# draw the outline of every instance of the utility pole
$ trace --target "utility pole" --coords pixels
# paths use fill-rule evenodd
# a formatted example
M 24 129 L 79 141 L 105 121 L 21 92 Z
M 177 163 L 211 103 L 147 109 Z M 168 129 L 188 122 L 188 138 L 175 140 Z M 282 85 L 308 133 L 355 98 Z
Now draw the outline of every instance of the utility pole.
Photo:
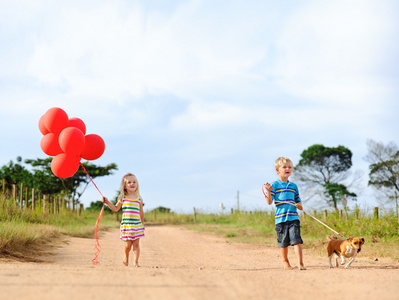
M 240 211 L 239 202 L 239 192 L 237 189 L 237 211 L 239 212 Z

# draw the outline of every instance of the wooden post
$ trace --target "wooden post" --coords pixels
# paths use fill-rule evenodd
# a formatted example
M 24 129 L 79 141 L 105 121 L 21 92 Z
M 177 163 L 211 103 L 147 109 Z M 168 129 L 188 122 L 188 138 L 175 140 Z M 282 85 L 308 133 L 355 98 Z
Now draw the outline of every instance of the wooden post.
M 341 208 L 339 211 L 339 216 L 341 220 L 343 217 L 343 211 Z
M 23 201 L 24 189 L 24 185 L 25 184 L 21 183 L 20 192 L 20 204 L 19 202 L 20 206 L 20 209 L 24 208 L 23 207 Z
M 57 212 L 57 197 L 54 196 L 53 201 L 53 213 L 56 214 Z
M 17 195 L 17 188 L 16 184 L 13 184 L 13 198 L 16 203 Z
M 27 187 L 25 187 L 25 208 L 28 208 L 28 204 L 29 192 L 29 188 Z
M 328 210 L 324 210 L 324 219 L 327 219 L 328 212 L 326 211 Z
M 378 207 L 375 207 L 374 210 L 374 218 L 378 219 L 379 217 L 379 211 Z
M 43 209 L 43 212 L 46 212 L 46 195 L 43 195 L 43 207 L 42 205 Z
M 35 188 L 32 188 L 32 210 L 35 211 Z
M 3 177 L 2 184 L 2 189 L 3 197 L 6 198 L 5 195 L 5 190 L 6 182 L 4 178 Z
M 195 207 L 193 207 L 193 211 L 194 221 L 197 222 L 196 216 L 196 212 Z

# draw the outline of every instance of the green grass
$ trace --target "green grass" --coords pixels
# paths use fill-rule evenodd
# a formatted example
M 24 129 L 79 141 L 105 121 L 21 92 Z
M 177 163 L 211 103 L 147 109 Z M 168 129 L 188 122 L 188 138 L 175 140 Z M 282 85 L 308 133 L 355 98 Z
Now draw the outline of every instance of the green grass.
M 93 237 L 95 225 L 97 220 L 98 212 L 96 214 L 84 211 L 80 216 L 75 212 L 63 210 L 56 214 L 45 212 L 40 208 L 33 211 L 30 209 L 21 209 L 17 206 L 12 201 L 0 199 L 0 257 L 11 257 L 31 260 L 35 260 L 36 256 L 62 239 L 65 235 L 77 237 Z M 101 230 L 105 230 L 110 227 L 115 227 L 119 225 L 114 215 L 104 213 L 100 226 Z
M 213 214 L 196 214 L 195 219 L 193 215 L 184 214 L 162 213 L 145 213 L 145 219 L 147 224 L 182 224 L 189 229 L 200 231 L 213 232 L 233 242 L 260 244 L 277 245 L 276 240 L 274 217 L 274 213 L 258 212 L 251 213 L 238 213 L 221 215 Z M 392 213 L 387 213 L 377 219 L 371 215 L 357 214 L 346 214 L 341 217 L 335 213 L 329 213 L 327 218 L 324 218 L 323 214 L 316 214 L 315 217 L 346 237 L 352 236 L 357 237 L 364 237 L 366 242 L 361 255 L 373 258 L 384 257 L 389 257 L 395 260 L 399 260 L 399 250 L 397 250 L 399 242 L 398 234 L 399 230 L 398 218 Z M 318 255 L 325 256 L 326 248 L 326 236 L 335 236 L 339 237 L 330 230 L 309 216 L 301 215 L 301 232 L 304 243 L 303 248 L 310 252 Z

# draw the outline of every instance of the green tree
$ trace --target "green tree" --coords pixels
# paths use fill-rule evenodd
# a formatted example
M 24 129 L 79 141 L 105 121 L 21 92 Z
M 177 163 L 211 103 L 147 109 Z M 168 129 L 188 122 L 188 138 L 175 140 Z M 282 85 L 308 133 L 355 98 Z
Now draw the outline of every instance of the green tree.
M 397 200 L 399 191 L 399 149 L 395 142 L 390 142 L 386 145 L 380 142 L 377 142 L 373 140 L 367 140 L 368 154 L 364 159 L 370 163 L 369 170 L 369 180 L 368 184 L 383 192 L 387 197 L 396 201 L 396 206 L 398 206 Z
M 6 165 L 2 166 L 0 170 L 0 178 L 5 179 L 7 185 L 8 184 L 18 184 L 23 183 L 28 185 L 32 184 L 33 180 L 33 176 L 31 172 L 22 165 L 19 163 L 23 160 L 22 159 L 19 155 L 16 160 L 17 160 L 17 164 L 12 161 L 11 161 Z
M 73 176 L 65 179 L 59 178 L 54 175 L 51 170 L 51 164 L 52 158 L 47 158 L 45 159 L 29 159 L 25 160 L 25 163 L 29 164 L 33 167 L 34 187 L 45 193 L 61 193 L 77 202 L 83 194 L 87 187 L 90 183 L 90 179 L 81 167 L 78 170 Z M 112 163 L 104 167 L 95 165 L 88 162 L 84 162 L 83 165 L 89 175 L 93 179 L 104 176 L 113 175 L 113 170 L 117 170 L 117 164 Z
M 356 194 L 348 191 L 348 187 L 343 183 L 351 174 L 350 169 L 352 166 L 352 152 L 347 148 L 343 146 L 333 147 L 326 147 L 320 144 L 315 144 L 302 152 L 300 161 L 295 167 L 295 177 L 297 181 L 301 182 L 302 186 L 313 191 L 315 193 L 320 195 L 326 202 L 337 210 L 338 210 L 338 203 L 347 197 L 349 197 L 356 201 Z

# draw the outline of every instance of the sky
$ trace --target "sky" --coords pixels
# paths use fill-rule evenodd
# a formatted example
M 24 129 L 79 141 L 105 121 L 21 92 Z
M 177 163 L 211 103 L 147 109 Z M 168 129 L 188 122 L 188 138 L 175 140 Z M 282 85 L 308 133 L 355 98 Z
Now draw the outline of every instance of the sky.
M 303 150 L 316 143 L 330 147 L 345 146 L 353 152 L 353 173 L 364 172 L 355 188 L 359 191 L 357 204 L 366 207 L 375 206 L 378 195 L 368 185 L 367 140 L 398 143 L 399 112 L 399 35 L 398 2 L 383 0 L 324 1 L 220 0 L 97 1 L 2 0 L 0 4 L 0 115 L 1 132 L 0 166 L 20 156 L 24 159 L 46 158 L 40 147 L 41 134 L 38 128 L 39 118 L 51 107 L 60 107 L 71 117 L 78 117 L 86 123 L 87 133 L 99 134 L 105 140 L 105 152 L 94 164 L 102 166 L 115 162 L 119 168 L 113 175 L 94 179 L 101 192 L 110 199 L 117 195 L 122 176 L 129 171 L 137 176 L 146 211 L 163 205 L 178 213 L 192 212 L 193 208 L 205 212 L 221 212 L 221 203 L 226 209 L 269 210 L 261 190 L 262 184 L 277 179 L 273 162 L 280 156 L 290 157 L 296 166 Z M 80 200 L 86 206 L 102 197 L 91 183 Z M 324 207 L 299 186 L 305 210 Z

